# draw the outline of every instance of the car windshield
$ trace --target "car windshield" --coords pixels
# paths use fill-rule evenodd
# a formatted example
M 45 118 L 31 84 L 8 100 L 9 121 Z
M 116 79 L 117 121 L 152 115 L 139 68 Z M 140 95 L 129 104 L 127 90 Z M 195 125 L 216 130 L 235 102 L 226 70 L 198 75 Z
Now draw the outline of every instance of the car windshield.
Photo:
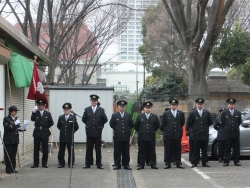
M 250 120 L 250 114 L 248 114 L 250 113 L 246 114 L 242 117 L 242 121 L 249 120 Z

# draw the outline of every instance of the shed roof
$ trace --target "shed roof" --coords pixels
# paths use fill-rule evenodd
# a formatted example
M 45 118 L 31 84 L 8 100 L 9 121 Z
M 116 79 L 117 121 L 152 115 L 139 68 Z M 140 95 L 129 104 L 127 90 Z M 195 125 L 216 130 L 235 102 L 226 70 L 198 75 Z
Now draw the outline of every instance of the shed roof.
M 0 17 L 0 36 L 4 38 L 8 43 L 10 43 L 16 47 L 21 51 L 22 51 L 24 56 L 32 60 L 35 55 L 38 57 L 37 60 L 38 66 L 49 66 L 51 63 L 49 59 L 46 55 L 46 54 L 41 51 L 38 47 L 23 34 L 19 31 L 5 19 L 1 16 Z
M 241 94 L 245 93 L 246 95 L 246 93 L 250 94 L 250 87 L 247 85 L 231 80 L 230 80 L 225 77 L 208 77 L 207 81 L 210 94 L 211 93 L 243 93 Z

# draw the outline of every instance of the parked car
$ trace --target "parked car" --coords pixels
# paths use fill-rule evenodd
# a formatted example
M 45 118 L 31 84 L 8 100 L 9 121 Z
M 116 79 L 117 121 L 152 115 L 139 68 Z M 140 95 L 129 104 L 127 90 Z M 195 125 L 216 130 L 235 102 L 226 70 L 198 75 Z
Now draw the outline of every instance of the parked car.
M 241 112 L 242 118 L 245 118 L 243 117 L 250 113 L 250 108 L 246 108 L 248 109 L 243 109 Z
M 250 113 L 247 113 L 242 119 L 243 122 L 240 126 L 240 156 L 249 155 L 250 155 Z M 216 158 L 218 158 L 218 144 L 216 139 L 217 135 L 217 129 L 216 131 L 213 127 L 213 125 L 211 125 L 209 131 L 208 151 L 208 155 L 211 155 L 215 157 Z

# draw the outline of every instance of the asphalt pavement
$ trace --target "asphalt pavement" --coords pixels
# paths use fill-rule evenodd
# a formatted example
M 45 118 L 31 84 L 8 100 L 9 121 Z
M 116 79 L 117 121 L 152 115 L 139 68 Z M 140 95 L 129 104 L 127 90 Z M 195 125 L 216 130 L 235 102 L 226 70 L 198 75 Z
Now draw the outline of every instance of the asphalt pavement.
M 85 153 L 85 144 L 75 145 L 76 163 L 72 171 L 71 188 L 86 188 L 90 187 L 101 188 L 130 188 L 134 187 L 141 188 L 151 188 L 162 187 L 179 188 L 183 187 L 187 188 L 191 187 L 208 188 L 216 187 L 235 188 L 250 188 L 250 157 L 241 157 L 241 167 L 234 166 L 232 161 L 228 167 L 224 167 L 214 159 L 210 157 L 209 165 L 211 166 L 210 168 L 202 167 L 199 164 L 197 168 L 191 169 L 187 153 L 182 154 L 182 162 L 186 169 L 178 169 L 173 164 L 171 169 L 164 169 L 163 154 L 164 152 L 163 147 L 156 147 L 158 171 L 147 166 L 142 170 L 136 170 L 137 152 L 137 147 L 131 145 L 130 152 L 132 171 L 122 169 L 118 171 L 112 170 L 113 158 L 113 149 L 111 146 L 107 148 L 102 148 L 102 162 L 104 166 L 104 170 L 97 169 L 94 164 L 90 169 L 83 169 Z M 57 152 L 55 148 L 48 162 L 49 168 L 47 169 L 41 167 L 33 169 L 30 168 L 32 164 L 32 153 L 28 153 L 23 156 L 20 156 L 22 168 L 17 168 L 17 180 L 14 174 L 9 175 L 5 173 L 5 167 L 2 163 L 0 166 L 0 171 L 2 171 L 0 184 L 0 188 L 68 188 L 70 180 L 70 169 L 67 167 L 60 169 L 57 168 Z

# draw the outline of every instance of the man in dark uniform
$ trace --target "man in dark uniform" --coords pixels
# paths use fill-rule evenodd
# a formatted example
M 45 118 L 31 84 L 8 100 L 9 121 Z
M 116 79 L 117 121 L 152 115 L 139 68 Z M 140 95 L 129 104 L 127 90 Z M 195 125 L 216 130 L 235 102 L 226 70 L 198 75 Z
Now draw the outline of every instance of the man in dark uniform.
M 176 167 L 179 168 L 184 169 L 181 162 L 181 148 L 182 128 L 184 126 L 185 120 L 184 113 L 181 111 L 177 110 L 178 104 L 178 100 L 174 99 L 173 99 L 169 101 L 171 110 L 167 111 L 163 114 L 162 125 L 162 126 L 164 130 L 164 139 L 165 145 L 164 143 L 164 148 L 166 155 L 166 160 L 164 169 L 168 169 L 171 168 L 171 163 L 173 158 L 176 163 Z
M 48 141 L 49 137 L 51 134 L 49 129 L 54 123 L 50 112 L 46 111 L 45 110 L 46 101 L 42 99 L 40 99 L 36 101 L 36 102 L 38 106 L 38 110 L 36 106 L 34 108 L 31 117 L 31 121 L 35 121 L 35 125 L 34 123 L 35 128 L 33 132 L 34 142 L 34 156 L 33 154 L 34 161 L 33 166 L 32 164 L 31 168 L 35 168 L 39 166 L 39 158 L 40 142 L 42 142 L 42 151 L 43 155 L 42 160 L 42 167 L 47 168 L 48 168 L 47 162 L 48 160 Z
M 83 113 L 82 122 L 86 124 L 86 128 L 87 142 L 86 150 L 85 165 L 83 168 L 90 168 L 90 167 L 93 163 L 93 148 L 95 144 L 96 158 L 96 164 L 98 169 L 104 169 L 102 164 L 101 161 L 101 141 L 102 129 L 104 128 L 104 124 L 108 121 L 107 117 L 103 108 L 97 106 L 99 96 L 98 96 L 94 94 L 90 95 L 90 100 L 91 106 L 87 107 Z
M 17 111 L 19 111 L 16 106 L 12 106 L 8 109 L 10 114 L 3 119 L 4 133 L 3 140 L 4 146 L 6 150 L 4 150 L 4 159 L 6 167 L 6 173 L 9 174 L 13 173 L 17 173 L 16 169 L 15 171 L 16 165 L 16 155 L 17 149 L 19 142 L 19 138 L 18 129 L 20 126 L 20 122 L 17 116 Z M 7 154 L 6 152 L 7 149 Z M 8 156 L 9 154 L 9 158 Z M 12 167 L 11 165 L 12 163 Z
M 162 119 L 160 123 L 160 128 L 159 128 L 164 134 L 164 128 L 162 124 Z M 167 161 L 166 156 L 166 149 L 164 149 L 164 161 L 165 165 L 166 163 L 166 159 Z M 167 112 L 167 111 L 171 110 L 168 106 L 166 109 L 165 107 L 165 112 Z M 164 148 L 166 147 L 166 142 L 163 137 L 164 143 Z M 175 164 L 175 162 L 173 158 L 172 162 Z
M 122 156 L 122 164 L 124 167 L 124 169 L 131 170 L 130 165 L 129 167 L 130 157 L 130 152 L 129 154 L 130 146 L 130 131 L 134 126 L 134 124 L 132 120 L 132 116 L 128 113 L 125 112 L 125 110 L 127 103 L 125 100 L 121 100 L 117 102 L 118 110 L 118 112 L 114 113 L 111 118 L 110 122 L 110 126 L 114 131 L 114 159 L 116 166 L 112 169 L 116 170 L 121 169 L 121 154 Z
M 67 145 L 68 155 L 68 165 L 70 168 L 71 154 L 71 143 L 72 145 L 72 167 L 75 162 L 74 145 L 74 141 L 72 144 L 72 130 L 74 126 L 74 134 L 79 128 L 75 115 L 71 114 L 70 115 L 70 110 L 72 107 L 71 103 L 66 103 L 62 106 L 64 113 L 64 114 L 60 116 L 59 117 L 57 125 L 57 127 L 60 131 L 60 145 L 59 149 L 58 158 L 59 163 L 58 168 L 63 168 L 65 165 L 65 158 L 64 160 L 65 154 L 65 148 Z
M 150 163 L 150 155 L 151 154 L 147 153 L 146 158 L 145 165 L 150 166 L 151 166 Z M 139 147 L 140 142 L 138 137 L 138 149 L 137 162 L 137 166 L 139 166 L 139 153 L 140 145 Z M 144 105 L 143 107 L 142 105 L 140 111 L 141 109 L 141 113 L 145 113 L 144 109 Z
M 223 166 L 225 167 L 229 165 L 230 160 L 231 156 L 231 147 L 233 147 L 234 161 L 234 165 L 237 166 L 241 166 L 240 162 L 239 164 L 240 148 L 240 131 L 239 127 L 242 121 L 241 114 L 242 113 L 234 109 L 235 107 L 236 100 L 234 98 L 230 98 L 225 101 L 228 103 L 228 109 L 222 112 L 221 117 L 221 123 L 224 128 L 225 138 L 225 158 Z
M 193 132 L 193 152 L 192 159 L 191 164 L 192 162 L 192 166 L 191 168 L 197 167 L 198 161 L 199 163 L 200 149 L 202 152 L 202 166 L 205 167 L 210 167 L 207 162 L 208 162 L 208 157 L 207 152 L 209 133 L 209 126 L 213 124 L 210 112 L 204 109 L 203 110 L 205 100 L 201 98 L 199 98 L 195 100 L 196 104 L 196 109 L 190 112 L 187 124 L 192 128 Z
M 150 155 L 150 160 L 151 168 L 154 169 L 159 169 L 156 165 L 156 160 L 155 141 L 155 137 L 156 131 L 159 127 L 160 125 L 158 117 L 154 114 L 150 113 L 153 105 L 151 102 L 146 102 L 144 103 L 143 104 L 145 113 L 141 114 L 139 114 L 136 120 L 135 127 L 135 129 L 138 133 L 138 140 L 140 141 L 139 148 L 139 164 L 140 164 L 137 169 L 138 170 L 144 169 L 146 158 L 147 153 L 151 154 Z
M 224 161 L 224 157 L 225 143 L 225 139 L 224 128 L 221 123 L 221 116 L 217 117 L 214 125 L 214 129 L 218 131 L 216 141 L 217 139 L 218 147 L 218 157 L 219 163 L 223 162 Z M 220 114 L 227 109 L 224 108 L 222 108 L 219 110 Z
M 186 126 L 186 135 L 188 136 L 189 140 L 189 160 L 192 164 L 193 147 L 193 133 L 192 128 L 188 125 L 188 121 L 187 119 Z M 197 108 L 195 107 L 191 110 L 195 110 Z M 199 157 L 198 161 L 200 161 L 200 154 Z M 196 163 L 199 164 L 199 163 L 200 162 Z

